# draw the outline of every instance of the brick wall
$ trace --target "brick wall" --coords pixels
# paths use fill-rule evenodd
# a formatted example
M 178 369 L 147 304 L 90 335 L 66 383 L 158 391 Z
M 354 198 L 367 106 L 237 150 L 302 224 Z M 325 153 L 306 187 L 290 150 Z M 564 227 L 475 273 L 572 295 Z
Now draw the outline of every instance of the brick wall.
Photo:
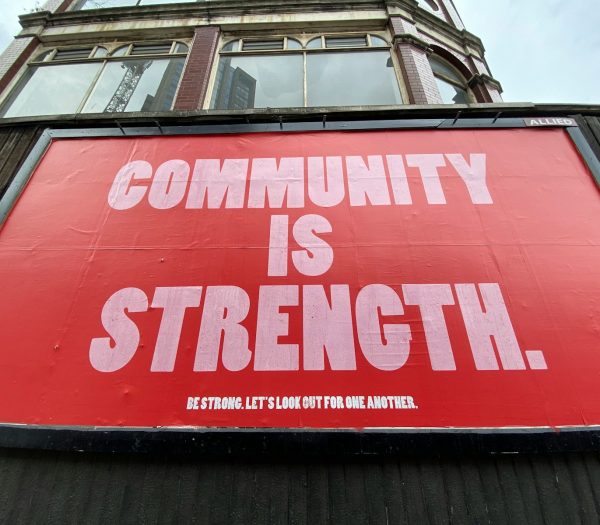
M 38 45 L 37 39 L 32 37 L 18 38 L 13 41 L 0 56 L 0 92 L 4 90 L 12 79 L 23 65 L 28 61 L 32 53 Z
M 428 62 L 426 50 L 419 42 L 419 37 L 415 24 L 401 17 L 391 17 L 389 22 L 394 39 L 396 52 L 398 53 L 403 75 L 410 97 L 409 103 L 416 104 L 432 104 L 441 103 L 441 99 L 431 67 Z
M 26 37 L 22 38 L 15 38 L 0 56 L 0 92 L 4 90 L 20 69 L 31 57 L 38 44 L 38 39 L 31 37 Z M 68 8 L 72 0 L 49 0 L 42 4 L 42 9 L 51 12 L 63 11 Z
M 60 12 L 65 11 L 68 7 L 72 0 L 47 0 L 43 5 L 42 9 L 47 11 L 54 12 Z
M 207 90 L 212 65 L 214 61 L 217 51 L 217 45 L 219 38 L 219 28 L 215 26 L 204 26 L 196 29 L 192 44 L 186 63 L 174 106 L 174 110 L 196 110 L 202 107 Z

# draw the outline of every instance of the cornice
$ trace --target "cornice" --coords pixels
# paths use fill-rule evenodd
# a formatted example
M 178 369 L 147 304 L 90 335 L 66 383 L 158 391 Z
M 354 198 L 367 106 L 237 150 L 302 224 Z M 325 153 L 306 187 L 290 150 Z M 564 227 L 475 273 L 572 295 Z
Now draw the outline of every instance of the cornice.
M 428 52 L 432 52 L 430 45 L 425 41 L 412 34 L 408 33 L 403 33 L 394 35 L 393 40 L 394 45 L 401 43 L 407 43 L 424 51 Z
M 487 74 L 480 73 L 478 74 L 474 74 L 468 81 L 469 87 L 473 87 L 479 85 L 491 85 L 497 89 L 502 94 L 503 90 L 500 82 Z
M 459 30 L 451 24 L 437 16 L 419 7 L 416 0 L 386 0 L 386 4 L 388 8 L 393 7 L 402 9 L 410 14 L 409 21 L 427 27 L 443 36 L 452 40 L 465 49 L 468 47 L 472 48 L 479 52 L 482 57 L 485 53 L 485 49 L 480 38 L 466 30 Z M 400 14 L 392 16 L 403 16 Z
M 447 22 L 419 7 L 416 0 L 302 0 L 288 1 L 262 0 L 211 0 L 206 2 L 141 6 L 133 8 L 109 8 L 80 11 L 68 11 L 60 13 L 51 13 L 47 11 L 40 11 L 20 16 L 20 22 L 24 29 L 21 35 L 40 34 L 45 28 L 58 27 L 81 26 L 95 24 L 180 20 L 196 19 L 201 23 L 210 24 L 212 20 L 228 17 L 238 17 L 263 15 L 271 15 L 330 13 L 345 10 L 352 13 L 359 11 L 381 11 L 389 16 L 400 16 L 427 29 L 428 34 L 433 37 L 437 34 L 453 41 L 465 50 L 473 50 L 483 58 L 484 48 L 480 38 L 465 30 L 459 30 Z M 426 48 L 425 43 L 417 37 L 401 37 L 410 43 L 422 48 Z M 394 9 L 398 9 L 404 14 L 393 14 Z M 360 19 L 348 19 L 358 24 Z M 270 23 L 267 18 L 261 27 Z
M 584 115 L 600 117 L 600 105 L 578 104 L 538 104 L 522 103 L 486 103 L 438 105 L 369 106 L 353 107 L 279 108 L 244 110 L 208 110 L 135 113 L 86 114 L 51 116 L 0 118 L 0 128 L 34 124 L 53 127 L 76 126 L 90 127 L 90 125 L 113 126 L 117 122 L 125 131 L 129 125 L 155 126 L 158 121 L 161 125 L 178 124 L 273 122 L 279 127 L 287 122 L 315 120 L 321 123 L 326 116 L 326 122 L 337 120 L 362 120 L 381 119 L 385 122 L 392 119 L 437 118 L 463 119 L 468 118 L 487 118 L 491 121 L 500 117 L 530 117 L 538 115 L 546 117 Z
M 20 16 L 21 25 L 25 28 L 42 25 L 47 26 L 61 26 L 120 21 L 147 20 L 189 18 L 205 18 L 210 19 L 214 17 L 260 15 L 330 12 L 340 11 L 346 8 L 351 11 L 370 10 L 380 10 L 385 11 L 385 0 L 352 0 L 348 1 L 332 0 L 307 0 L 286 2 L 271 0 L 247 0 L 243 2 L 228 0 L 212 0 L 205 2 L 141 6 L 133 8 L 108 8 L 79 11 L 68 11 L 60 13 L 51 13 L 47 11 L 42 11 Z

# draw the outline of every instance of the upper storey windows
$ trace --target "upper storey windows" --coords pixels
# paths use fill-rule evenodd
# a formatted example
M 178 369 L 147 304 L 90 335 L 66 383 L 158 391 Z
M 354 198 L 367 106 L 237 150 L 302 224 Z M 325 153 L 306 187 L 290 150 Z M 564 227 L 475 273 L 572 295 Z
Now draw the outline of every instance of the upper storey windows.
M 280 38 L 236 40 L 229 42 L 222 47 L 212 94 L 211 109 L 227 109 L 375 105 L 393 105 L 402 103 L 398 81 L 388 43 L 381 36 L 364 35 L 322 36 L 300 39 L 285 37 Z
M 74 9 L 79 10 L 99 9 L 117 7 L 134 7 L 142 5 L 175 4 L 173 3 L 193 3 L 199 1 L 206 1 L 204 0 L 82 0 L 76 4 Z
M 4 117 L 88 113 L 146 111 L 162 111 L 170 109 L 176 92 L 187 52 L 187 45 L 178 41 L 121 45 L 109 53 L 108 49 L 100 46 L 59 49 L 50 50 L 37 57 L 29 66 L 25 74 L 3 105 L 0 116 Z

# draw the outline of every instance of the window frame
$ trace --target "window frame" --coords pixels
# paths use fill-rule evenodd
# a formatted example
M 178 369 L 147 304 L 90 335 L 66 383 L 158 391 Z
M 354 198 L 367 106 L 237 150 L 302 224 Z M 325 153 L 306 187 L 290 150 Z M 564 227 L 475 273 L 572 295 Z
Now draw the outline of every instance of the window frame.
M 116 42 L 105 44 L 100 43 L 87 46 L 78 45 L 56 47 L 52 48 L 40 48 L 33 59 L 28 62 L 12 86 L 0 101 L 0 118 L 17 118 L 15 117 L 4 117 L 4 114 L 17 99 L 31 77 L 27 78 L 29 72 L 42 68 L 60 65 L 97 63 L 101 64 L 90 83 L 83 96 L 81 101 L 72 114 L 81 114 L 97 84 L 108 64 L 116 62 L 124 62 L 147 58 L 153 60 L 173 58 L 182 58 L 186 59 L 190 51 L 190 41 L 185 39 L 168 40 L 156 40 L 121 42 Z M 135 46 L 160 45 L 170 43 L 169 53 L 130 54 Z M 62 51 L 70 51 L 86 49 L 88 46 L 91 50 L 87 58 L 71 58 L 55 59 L 56 55 Z M 185 52 L 177 51 L 178 44 L 183 44 L 187 47 Z M 102 56 L 95 56 L 99 49 L 104 49 L 107 53 Z M 126 47 L 125 54 L 114 55 L 115 52 Z M 56 115 L 52 113 L 43 115 L 26 115 L 29 116 L 45 116 Z M 180 84 L 183 74 L 179 80 Z
M 74 4 L 70 9 L 70 11 L 91 11 L 99 9 L 132 9 L 140 7 L 156 6 L 173 4 L 178 2 L 170 2 L 151 4 L 142 4 L 143 0 L 135 0 L 135 5 L 125 6 L 99 7 L 82 9 L 82 8 L 88 0 L 77 0 Z M 179 1 L 187 4 L 202 3 L 207 0 L 179 0 Z
M 307 54 L 354 52 L 371 52 L 379 50 L 387 50 L 391 58 L 399 95 L 402 105 L 407 104 L 408 94 L 400 70 L 400 65 L 392 44 L 390 35 L 386 32 L 379 31 L 363 32 L 340 32 L 327 33 L 279 34 L 266 35 L 262 34 L 243 36 L 232 34 L 221 35 L 218 49 L 209 79 L 209 87 L 202 107 L 207 110 L 220 111 L 211 107 L 214 94 L 219 63 L 223 56 L 232 57 L 276 55 L 302 55 L 303 95 L 303 108 L 314 107 L 308 105 L 307 72 Z M 284 49 L 243 50 L 243 41 L 274 41 L 284 39 Z M 365 36 L 367 46 L 352 46 L 326 47 L 326 38 L 351 38 Z M 308 43 L 318 38 L 322 39 L 320 48 L 307 48 Z M 237 50 L 229 51 L 222 49 L 235 40 L 239 42 Z M 301 48 L 295 49 L 288 49 L 288 40 L 295 40 L 301 44 Z M 376 37 L 384 41 L 386 45 L 373 45 L 371 36 Z M 254 109 L 265 109 L 263 108 L 250 108 Z

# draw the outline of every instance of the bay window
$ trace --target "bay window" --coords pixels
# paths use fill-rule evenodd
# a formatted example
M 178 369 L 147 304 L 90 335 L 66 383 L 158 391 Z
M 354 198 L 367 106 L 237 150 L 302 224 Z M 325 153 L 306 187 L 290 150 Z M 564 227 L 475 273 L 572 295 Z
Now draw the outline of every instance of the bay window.
M 37 57 L 28 67 L 27 71 L 3 105 L 0 115 L 6 117 L 84 113 L 145 111 L 163 111 L 171 108 L 187 54 L 187 45 L 179 42 L 128 44 L 119 46 L 110 53 L 102 46 L 85 47 L 50 50 Z
M 213 88 L 211 109 L 229 109 L 334 106 L 377 105 L 393 105 L 402 103 L 398 81 L 388 43 L 377 35 L 364 35 L 322 36 L 310 38 L 303 43 L 298 39 L 284 37 L 260 40 L 244 39 L 230 41 L 222 47 Z

